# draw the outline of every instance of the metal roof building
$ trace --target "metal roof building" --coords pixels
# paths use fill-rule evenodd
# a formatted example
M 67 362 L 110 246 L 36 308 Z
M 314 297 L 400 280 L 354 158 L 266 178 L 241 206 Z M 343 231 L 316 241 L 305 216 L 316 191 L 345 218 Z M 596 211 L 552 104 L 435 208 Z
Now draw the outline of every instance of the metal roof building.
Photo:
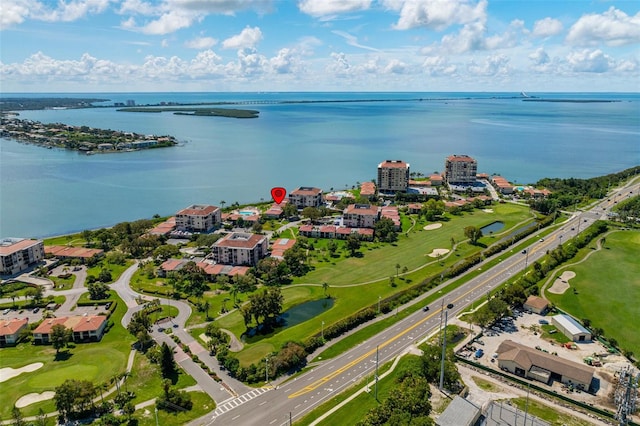
M 559 314 L 552 317 L 552 324 L 566 336 L 576 342 L 584 342 L 591 341 L 592 337 L 591 332 L 584 327 L 569 315 Z

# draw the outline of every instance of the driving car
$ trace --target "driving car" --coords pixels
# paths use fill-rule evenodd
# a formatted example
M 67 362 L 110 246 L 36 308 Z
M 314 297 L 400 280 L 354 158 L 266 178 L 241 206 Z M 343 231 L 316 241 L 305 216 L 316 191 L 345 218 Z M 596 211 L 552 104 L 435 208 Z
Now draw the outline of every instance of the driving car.
M 453 303 L 449 303 L 447 306 L 448 309 L 450 309 L 454 307 L 454 304 Z
M 429 307 L 427 306 L 425 306 L 421 309 L 425 312 L 429 311 Z

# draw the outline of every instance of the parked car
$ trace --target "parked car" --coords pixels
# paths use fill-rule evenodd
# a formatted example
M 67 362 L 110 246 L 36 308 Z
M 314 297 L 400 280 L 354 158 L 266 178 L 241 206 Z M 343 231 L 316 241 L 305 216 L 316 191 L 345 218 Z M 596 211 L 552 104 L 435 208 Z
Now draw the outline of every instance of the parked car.
M 547 320 L 541 319 L 537 322 L 539 322 L 539 324 L 547 325 L 550 323 Z
M 37 307 L 33 309 L 32 313 L 36 313 L 39 312 L 40 308 L 38 307 Z
M 3 315 L 5 315 L 9 313 L 10 312 L 10 308 L 8 308 L 3 311 Z

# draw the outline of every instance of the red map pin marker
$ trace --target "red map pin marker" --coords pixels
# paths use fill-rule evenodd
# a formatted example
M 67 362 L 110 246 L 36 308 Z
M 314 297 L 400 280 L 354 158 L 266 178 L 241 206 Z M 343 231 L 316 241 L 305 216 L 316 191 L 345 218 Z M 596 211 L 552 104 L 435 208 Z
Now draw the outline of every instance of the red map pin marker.
M 280 204 L 284 199 L 286 195 L 286 189 L 282 187 L 275 187 L 271 189 L 271 193 L 272 197 L 275 202 L 275 203 Z

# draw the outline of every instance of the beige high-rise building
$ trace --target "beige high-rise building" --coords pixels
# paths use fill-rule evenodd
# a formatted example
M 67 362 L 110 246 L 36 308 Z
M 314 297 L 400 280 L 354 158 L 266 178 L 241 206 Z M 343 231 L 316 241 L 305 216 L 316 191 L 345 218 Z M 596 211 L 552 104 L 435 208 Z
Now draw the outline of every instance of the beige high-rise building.
M 378 165 L 378 176 L 377 181 L 378 187 L 378 191 L 383 193 L 388 192 L 404 192 L 407 190 L 409 181 L 409 171 L 410 165 L 404 161 L 398 160 L 386 160 Z
M 467 155 L 452 155 L 447 157 L 445 163 L 445 179 L 450 184 L 470 184 L 475 182 L 477 178 L 477 164 L 476 160 Z

